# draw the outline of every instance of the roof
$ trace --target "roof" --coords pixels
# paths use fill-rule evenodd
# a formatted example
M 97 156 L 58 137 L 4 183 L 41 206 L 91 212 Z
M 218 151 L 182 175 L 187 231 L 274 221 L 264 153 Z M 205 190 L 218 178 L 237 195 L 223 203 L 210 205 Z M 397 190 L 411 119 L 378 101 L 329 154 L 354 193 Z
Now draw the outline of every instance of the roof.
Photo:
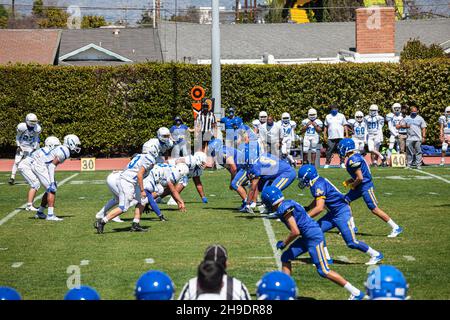
M 51 64 L 55 63 L 56 58 L 60 42 L 61 31 L 57 30 L 35 30 L 21 29 L 19 30 L 10 29 L 6 30 L 0 30 L 0 64 L 15 63 L 28 63 Z
M 281 24 L 224 24 L 220 26 L 221 32 L 221 59 L 259 59 L 265 53 L 269 53 L 278 59 L 313 58 L 321 58 L 336 57 L 340 49 L 353 50 L 355 46 L 355 22 L 342 22 L 338 23 Z M 211 59 L 211 25 L 206 25 L 183 23 L 164 22 L 160 27 L 160 35 L 164 61 L 184 61 L 196 63 L 198 59 Z M 413 20 L 396 22 L 396 39 L 395 43 L 396 53 L 400 53 L 405 43 L 411 38 L 418 38 L 426 44 L 436 43 L 440 44 L 450 39 L 450 19 L 435 19 L 433 20 Z
M 67 57 L 71 56 L 72 60 L 76 58 L 76 54 L 84 52 L 88 49 L 101 51 L 101 54 L 106 54 L 117 59 L 109 61 L 104 60 L 96 61 L 88 61 L 85 56 L 82 61 L 65 61 L 72 65 L 113 65 L 136 62 L 157 61 L 162 61 L 162 55 L 158 36 L 156 30 L 149 28 L 127 28 L 123 29 L 99 28 L 98 29 L 62 30 L 60 57 Z M 118 34 L 114 33 L 118 30 Z

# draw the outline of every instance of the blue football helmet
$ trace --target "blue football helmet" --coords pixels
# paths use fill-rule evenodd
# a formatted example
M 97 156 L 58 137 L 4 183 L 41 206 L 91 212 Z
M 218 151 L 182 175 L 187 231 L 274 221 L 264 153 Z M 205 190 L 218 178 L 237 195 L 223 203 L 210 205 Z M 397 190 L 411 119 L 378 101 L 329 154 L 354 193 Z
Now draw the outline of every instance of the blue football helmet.
M 350 138 L 346 138 L 341 140 L 338 146 L 339 155 L 342 157 L 345 157 L 348 152 L 353 151 L 356 149 L 355 142 Z
M 208 151 L 212 157 L 215 157 L 216 154 L 221 152 L 221 150 L 223 147 L 223 145 L 222 140 L 218 139 L 212 139 L 208 144 Z
M 296 294 L 297 288 L 294 280 L 288 275 L 282 272 L 278 271 L 273 271 L 265 274 L 257 284 L 257 296 L 258 300 L 293 300 L 296 298 Z
M 273 186 L 267 186 L 262 190 L 261 197 L 262 201 L 266 207 L 270 209 L 270 208 L 284 200 L 284 197 L 281 191 L 277 188 Z
M 316 168 L 312 165 L 302 165 L 298 172 L 298 178 L 299 182 L 298 186 L 302 189 L 311 186 L 311 182 L 315 179 L 319 177 L 319 175 Z
M 66 294 L 64 298 L 64 300 L 101 300 L 99 295 L 96 290 L 88 286 L 81 286 L 78 288 L 73 288 L 69 290 Z
M 136 284 L 135 291 L 135 295 L 137 300 L 172 300 L 175 292 L 174 285 L 172 281 L 168 275 L 163 272 L 156 270 L 152 270 L 143 274 L 138 280 Z
M 394 299 L 405 300 L 407 297 L 408 285 L 404 276 L 401 271 L 394 267 L 389 265 L 381 265 L 372 269 L 369 274 L 365 284 L 367 294 L 371 300 L 381 299 L 379 300 L 388 299 Z
M 15 289 L 8 287 L 0 287 L 0 300 L 22 300 L 21 296 Z

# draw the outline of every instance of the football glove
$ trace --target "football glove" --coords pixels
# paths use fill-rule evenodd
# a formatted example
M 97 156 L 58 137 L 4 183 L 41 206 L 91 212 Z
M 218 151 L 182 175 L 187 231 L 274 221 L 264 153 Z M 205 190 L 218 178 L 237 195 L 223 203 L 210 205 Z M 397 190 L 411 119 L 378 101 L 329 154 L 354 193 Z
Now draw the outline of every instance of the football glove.
M 278 250 L 283 250 L 286 246 L 282 240 L 281 240 L 277 242 L 276 246 Z

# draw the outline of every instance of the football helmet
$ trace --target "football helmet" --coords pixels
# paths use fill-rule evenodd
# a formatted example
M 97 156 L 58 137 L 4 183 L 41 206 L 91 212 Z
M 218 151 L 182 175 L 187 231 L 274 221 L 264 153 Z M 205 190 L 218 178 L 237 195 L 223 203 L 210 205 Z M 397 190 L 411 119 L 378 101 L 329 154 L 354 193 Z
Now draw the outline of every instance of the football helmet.
M 392 105 L 392 109 L 393 113 L 397 115 L 398 114 L 401 112 L 401 104 L 399 103 L 395 103 Z
M 0 300 L 22 300 L 21 296 L 15 289 L 8 287 L 0 287 Z
M 298 186 L 302 189 L 308 186 L 309 187 L 310 186 L 312 181 L 313 181 L 319 177 L 319 175 L 316 168 L 312 165 L 302 165 L 298 172 L 298 178 L 299 182 Z
M 445 109 L 444 115 L 445 114 L 446 116 L 450 116 L 450 106 L 447 106 Z
M 189 167 L 184 163 L 180 163 L 176 165 L 176 169 L 182 177 L 187 176 L 189 173 Z
M 207 157 L 205 153 L 203 152 L 196 152 L 193 157 L 194 157 L 194 161 L 196 166 L 202 168 L 200 169 L 205 169 L 207 162 Z
M 152 270 L 143 274 L 138 280 L 136 284 L 135 291 L 135 296 L 137 300 L 169 300 L 173 299 L 175 290 L 174 289 L 174 285 L 172 281 L 168 275 L 163 272 L 156 270 Z
M 157 158 L 159 155 L 159 148 L 157 144 L 158 139 L 152 139 L 143 144 L 142 153 L 145 154 L 149 154 L 155 158 Z
M 50 136 L 46 138 L 44 143 L 45 145 L 45 147 L 50 147 L 48 148 L 54 149 L 56 147 L 61 145 L 60 141 L 57 137 L 53 136 Z
M 290 114 L 286 112 L 284 114 L 283 112 L 281 119 L 282 117 L 282 122 L 285 124 L 289 124 L 291 120 Z
M 81 149 L 80 147 L 81 143 L 78 137 L 79 136 L 77 136 L 73 134 L 69 134 L 64 137 L 64 145 L 70 149 L 68 150 L 78 153 L 80 153 Z
M 26 115 L 25 122 L 28 127 L 33 128 L 35 127 L 38 122 L 38 119 L 36 115 L 32 113 L 30 113 Z
M 259 120 L 261 124 L 266 123 L 268 115 L 266 111 L 261 111 L 259 114 Z
M 341 157 L 345 157 L 347 153 L 355 150 L 356 148 L 354 140 L 350 138 L 345 138 L 340 141 L 338 146 L 339 154 Z
M 295 300 L 297 293 L 297 288 L 295 282 L 292 277 L 282 272 L 278 271 L 273 271 L 265 274 L 257 284 L 257 292 L 256 292 L 258 300 Z
M 407 299 L 407 293 L 409 287 L 405 278 L 401 271 L 394 267 L 389 265 L 380 265 L 371 270 L 365 283 L 366 292 L 370 300 L 403 300 Z
M 99 295 L 96 290 L 88 286 L 81 286 L 78 288 L 73 288 L 69 290 L 66 294 L 64 298 L 64 300 L 101 300 Z
M 374 104 L 372 104 L 369 108 L 369 112 L 370 116 L 372 116 L 373 117 L 378 115 L 378 109 L 379 111 L 378 105 Z
M 270 208 L 284 200 L 284 197 L 281 191 L 277 188 L 273 186 L 267 186 L 262 190 L 261 197 L 262 201 L 264 205 L 268 208 Z
M 157 133 L 157 137 L 159 141 L 163 144 L 170 144 L 171 138 L 170 130 L 169 129 L 165 127 L 162 127 L 158 129 Z
M 317 113 L 316 109 L 312 108 L 308 110 L 308 119 L 312 121 L 316 120 L 317 118 Z
M 362 111 L 357 111 L 355 114 L 355 120 L 358 122 L 362 122 L 364 119 L 364 115 Z

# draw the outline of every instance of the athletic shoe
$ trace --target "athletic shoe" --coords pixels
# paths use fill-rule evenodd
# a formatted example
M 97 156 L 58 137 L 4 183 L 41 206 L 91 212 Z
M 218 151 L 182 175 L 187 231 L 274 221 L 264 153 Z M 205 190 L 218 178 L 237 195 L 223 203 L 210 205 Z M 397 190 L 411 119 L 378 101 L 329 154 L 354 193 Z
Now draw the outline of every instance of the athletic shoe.
M 378 256 L 372 257 L 370 259 L 367 263 L 364 264 L 366 265 L 375 265 L 379 262 L 384 258 L 384 256 L 381 252 Z
M 441 159 L 440 166 L 444 166 L 445 164 L 445 159 Z
M 160 218 L 159 216 L 160 221 L 164 222 L 169 220 L 162 214 L 161 214 Z
M 44 213 L 40 212 L 37 212 L 34 217 L 36 219 L 46 219 L 47 217 Z
M 339 166 L 344 169 L 346 168 L 346 167 L 344 163 L 343 163 Z
M 100 234 L 102 234 L 104 230 L 105 222 L 101 219 L 97 219 L 95 223 L 94 224 L 94 228 L 97 229 L 97 233 Z
M 123 223 L 124 221 L 118 216 L 113 219 L 111 220 L 118 223 Z
M 240 210 L 239 211 L 243 213 L 249 213 L 253 214 L 254 212 L 252 208 L 248 205 L 247 205 Z
M 133 222 L 130 230 L 132 232 L 147 232 L 148 230 L 141 227 L 139 223 L 137 223 Z
M 257 203 L 256 202 L 252 202 L 251 204 L 250 202 L 250 207 L 253 209 L 255 209 L 257 205 Z
M 422 170 L 421 166 L 417 166 L 416 169 L 418 170 Z
M 33 207 L 35 206 L 27 206 L 25 209 L 25 211 L 34 211 L 36 212 L 40 209 Z
M 15 179 L 11 178 L 10 178 L 8 182 L 10 185 L 14 185 L 15 183 Z
M 401 234 L 403 232 L 403 228 L 399 226 L 398 228 L 392 230 L 392 232 L 386 237 L 390 238 L 394 238 Z
M 268 214 L 270 213 L 266 206 L 264 205 L 262 205 L 258 207 L 259 212 L 262 214 Z
M 329 168 L 329 165 L 325 164 L 327 165 L 323 165 L 325 166 L 322 168 L 327 169 Z
M 364 292 L 362 290 L 358 296 L 350 295 L 349 299 L 347 300 L 363 300 L 366 296 Z
M 167 205 L 172 206 L 178 206 L 177 202 L 172 198 L 174 197 L 170 197 L 170 198 L 167 203 Z
M 63 221 L 63 219 L 61 218 L 56 217 L 58 216 L 52 215 L 48 215 L 46 218 L 47 221 Z

